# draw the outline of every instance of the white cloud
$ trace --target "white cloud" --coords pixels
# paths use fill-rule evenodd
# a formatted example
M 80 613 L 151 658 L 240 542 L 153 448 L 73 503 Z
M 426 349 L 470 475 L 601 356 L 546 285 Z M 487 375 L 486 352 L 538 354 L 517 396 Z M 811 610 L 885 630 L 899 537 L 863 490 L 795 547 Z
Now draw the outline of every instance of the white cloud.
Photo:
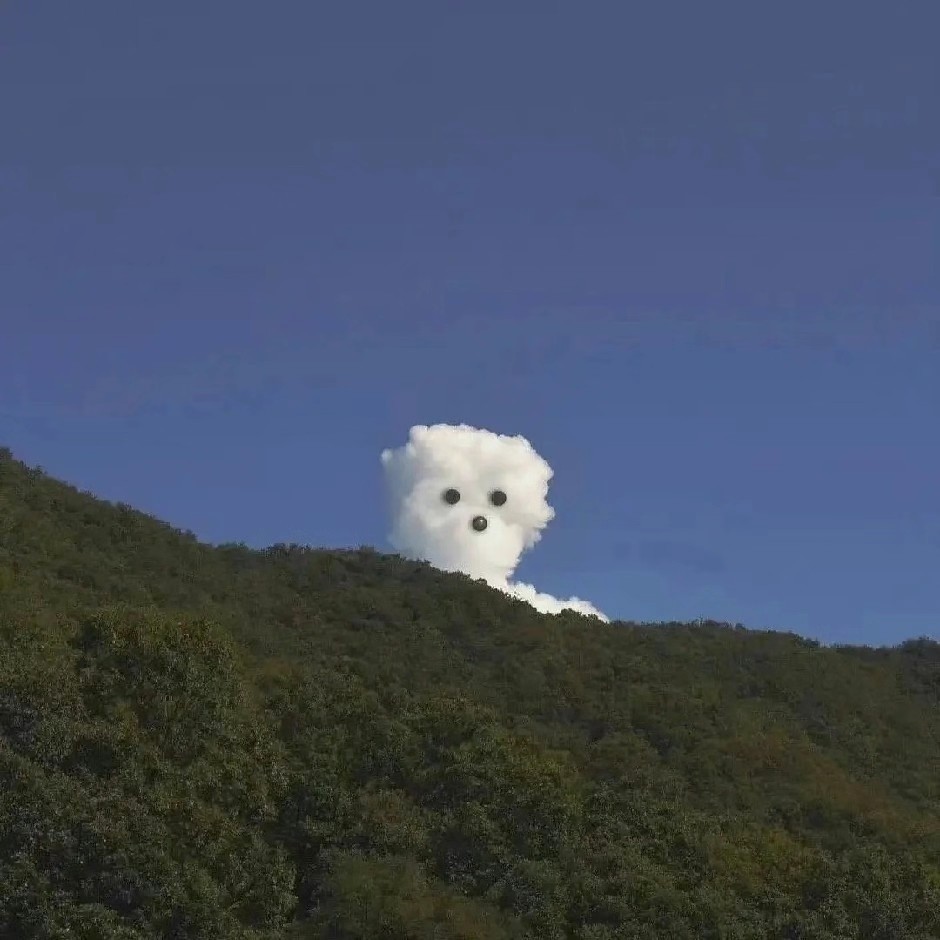
M 578 598 L 560 600 L 529 585 L 509 581 L 524 551 L 536 544 L 555 511 L 547 503 L 548 485 L 554 471 L 525 438 L 506 436 L 464 425 L 454 425 L 414 426 L 404 447 L 385 450 L 381 456 L 389 487 L 392 517 L 391 544 L 402 554 L 427 561 L 441 569 L 466 573 L 529 603 L 541 611 L 553 613 L 569 608 L 608 619 L 591 604 Z

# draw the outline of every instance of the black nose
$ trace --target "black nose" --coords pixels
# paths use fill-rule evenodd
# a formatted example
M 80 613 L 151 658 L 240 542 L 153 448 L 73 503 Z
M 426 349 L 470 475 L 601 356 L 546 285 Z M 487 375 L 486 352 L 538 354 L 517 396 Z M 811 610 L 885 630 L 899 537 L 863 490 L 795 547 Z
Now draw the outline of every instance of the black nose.
M 482 532 L 487 528 L 488 522 L 485 516 L 479 515 L 472 519 L 471 525 L 474 530 L 478 532 Z

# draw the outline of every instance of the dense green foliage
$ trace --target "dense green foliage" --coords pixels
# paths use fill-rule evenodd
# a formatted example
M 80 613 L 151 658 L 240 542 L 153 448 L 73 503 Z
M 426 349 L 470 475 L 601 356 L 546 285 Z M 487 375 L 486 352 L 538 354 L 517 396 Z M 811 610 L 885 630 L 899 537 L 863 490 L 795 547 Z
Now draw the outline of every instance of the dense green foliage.
M 940 938 L 940 643 L 920 639 L 893 649 L 826 648 L 794 636 L 716 624 L 608 625 L 571 613 L 548 617 L 475 581 L 369 550 L 329 552 L 281 544 L 259 553 L 237 545 L 212 547 L 138 512 L 85 495 L 0 453 L 0 938 L 375 938 L 433 940 L 668 938 L 867 938 L 889 940 Z

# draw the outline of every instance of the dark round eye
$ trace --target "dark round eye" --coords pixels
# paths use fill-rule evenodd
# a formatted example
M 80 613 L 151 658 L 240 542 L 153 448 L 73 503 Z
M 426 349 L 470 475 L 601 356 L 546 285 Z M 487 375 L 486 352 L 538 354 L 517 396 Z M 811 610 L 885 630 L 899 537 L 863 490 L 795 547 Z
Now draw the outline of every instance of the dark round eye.
M 504 491 L 497 489 L 490 493 L 489 500 L 495 506 L 501 506 L 505 504 L 507 500 L 507 496 Z
M 454 488 L 447 488 L 442 495 L 442 499 L 447 503 L 451 505 L 458 503 L 461 497 L 460 492 Z

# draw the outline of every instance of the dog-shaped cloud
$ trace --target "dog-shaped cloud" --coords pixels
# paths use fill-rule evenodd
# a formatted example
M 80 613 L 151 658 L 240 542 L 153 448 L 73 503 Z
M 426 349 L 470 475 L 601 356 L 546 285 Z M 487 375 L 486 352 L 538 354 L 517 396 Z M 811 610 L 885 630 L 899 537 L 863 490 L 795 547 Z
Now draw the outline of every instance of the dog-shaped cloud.
M 426 561 L 443 570 L 464 572 L 527 602 L 543 612 L 556 613 L 566 608 L 608 619 L 590 603 L 577 598 L 561 601 L 528 585 L 509 582 L 524 552 L 536 544 L 555 511 L 547 503 L 548 485 L 554 471 L 524 437 L 502 435 L 464 425 L 412 426 L 407 443 L 401 448 L 384 450 L 381 456 L 389 487 L 392 516 L 391 544 L 404 555 Z

